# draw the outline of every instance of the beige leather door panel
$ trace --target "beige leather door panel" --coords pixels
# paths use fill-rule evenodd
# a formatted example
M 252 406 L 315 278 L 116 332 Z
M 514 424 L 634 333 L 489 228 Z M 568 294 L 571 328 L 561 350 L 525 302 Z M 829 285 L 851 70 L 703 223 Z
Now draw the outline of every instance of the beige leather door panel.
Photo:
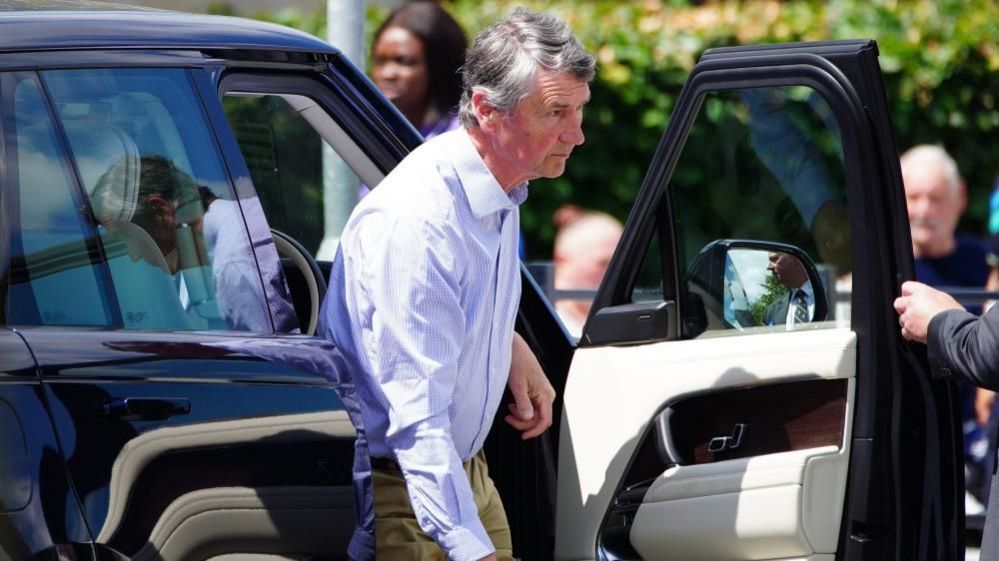
M 738 457 L 739 449 L 705 458 L 702 450 L 663 468 L 649 486 L 635 515 L 629 519 L 631 543 L 643 559 L 820 559 L 814 555 L 835 553 L 847 470 L 856 362 L 856 337 L 849 329 L 839 328 L 666 342 L 632 347 L 593 347 L 577 349 L 568 377 L 560 438 L 556 544 L 556 559 L 594 559 L 603 526 L 640 443 L 646 441 L 651 425 L 664 408 L 715 394 L 748 395 L 782 384 L 785 388 L 808 387 L 810 382 L 825 386 L 840 379 L 845 397 L 836 408 L 819 401 L 814 408 L 784 415 L 791 421 L 810 416 L 824 427 L 830 426 L 829 415 L 835 415 L 835 429 L 815 442 L 792 430 L 775 441 L 787 441 L 785 449 L 773 444 L 778 425 L 751 421 L 741 445 L 754 452 L 748 457 Z M 717 423 L 705 429 L 698 424 L 698 415 L 689 416 L 683 425 L 708 435 L 717 430 L 728 436 L 728 430 L 705 414 L 703 423 Z M 751 400 L 757 409 L 784 409 L 779 401 Z M 689 450 L 704 448 L 696 442 L 686 443 Z M 784 401 L 793 409 L 795 392 Z M 743 411 L 753 413 L 755 407 L 742 404 Z M 673 434 L 669 437 L 677 444 L 683 435 Z

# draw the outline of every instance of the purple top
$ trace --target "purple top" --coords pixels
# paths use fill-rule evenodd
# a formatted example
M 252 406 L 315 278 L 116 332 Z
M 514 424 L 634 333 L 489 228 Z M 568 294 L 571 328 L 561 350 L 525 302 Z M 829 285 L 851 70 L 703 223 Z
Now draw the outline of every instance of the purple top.
M 426 141 L 445 132 L 456 129 L 460 126 L 460 122 L 458 118 L 457 114 L 448 113 L 444 117 L 435 122 L 419 126 L 418 130 Z

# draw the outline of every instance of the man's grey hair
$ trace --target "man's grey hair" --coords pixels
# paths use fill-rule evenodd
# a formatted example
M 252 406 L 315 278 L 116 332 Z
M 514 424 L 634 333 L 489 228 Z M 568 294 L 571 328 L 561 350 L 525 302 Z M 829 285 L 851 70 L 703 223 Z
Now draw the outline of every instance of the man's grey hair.
M 477 91 L 484 91 L 491 106 L 504 113 L 509 112 L 528 94 L 539 69 L 554 73 L 567 72 L 580 79 L 589 82 L 594 77 L 596 63 L 594 57 L 587 52 L 566 22 L 553 14 L 538 12 L 521 7 L 516 9 L 507 19 L 487 28 L 477 35 L 467 54 L 462 70 L 463 88 L 459 109 L 461 123 L 467 127 L 478 127 L 472 104 L 472 95 Z
M 961 179 L 956 162 L 943 147 L 939 145 L 924 144 L 915 146 L 907 150 L 900 158 L 900 166 L 904 175 L 907 167 L 917 163 L 936 165 L 943 172 L 949 186 L 954 190 L 961 185 Z

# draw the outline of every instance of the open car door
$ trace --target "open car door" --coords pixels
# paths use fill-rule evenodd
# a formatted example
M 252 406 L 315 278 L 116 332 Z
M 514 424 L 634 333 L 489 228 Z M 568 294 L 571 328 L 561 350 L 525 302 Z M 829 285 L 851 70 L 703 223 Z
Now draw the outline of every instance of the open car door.
M 559 441 L 556 547 L 557 559 L 717 560 L 722 559 L 883 560 L 958 559 L 963 545 L 963 473 L 951 385 L 930 378 L 923 347 L 902 342 L 892 304 L 902 281 L 913 277 L 910 239 L 896 148 L 873 40 L 716 49 L 706 52 L 685 85 L 595 302 L 568 374 Z

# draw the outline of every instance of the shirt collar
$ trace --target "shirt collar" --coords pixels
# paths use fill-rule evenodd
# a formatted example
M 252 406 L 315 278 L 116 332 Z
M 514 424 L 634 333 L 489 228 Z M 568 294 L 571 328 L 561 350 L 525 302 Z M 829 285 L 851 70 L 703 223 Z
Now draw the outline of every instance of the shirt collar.
M 472 142 L 468 133 L 463 127 L 450 133 L 444 133 L 450 136 L 449 149 L 452 156 L 452 163 L 473 214 L 478 218 L 516 207 L 524 202 L 528 195 L 528 185 L 526 181 L 516 186 L 508 193 L 504 191 L 484 161 Z
M 804 293 L 806 298 L 806 302 L 810 304 L 814 301 L 814 292 L 811 285 L 811 281 L 807 281 L 796 289 Z

